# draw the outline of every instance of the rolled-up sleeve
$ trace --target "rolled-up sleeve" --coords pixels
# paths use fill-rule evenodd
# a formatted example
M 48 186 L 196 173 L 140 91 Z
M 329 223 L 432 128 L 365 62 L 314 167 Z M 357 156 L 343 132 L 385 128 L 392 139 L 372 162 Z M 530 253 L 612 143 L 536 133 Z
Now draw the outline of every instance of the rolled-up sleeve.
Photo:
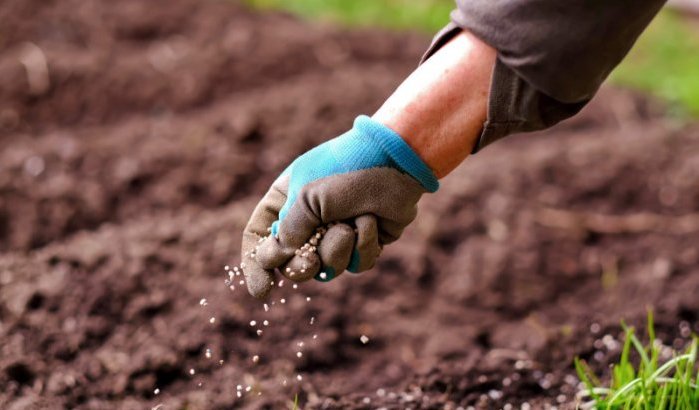
M 462 29 L 466 29 L 497 50 L 498 56 L 492 79 L 488 118 L 476 150 L 508 134 L 545 128 L 575 114 L 595 95 L 601 84 L 626 55 L 638 37 L 664 4 L 665 0 L 457 0 L 457 7 L 451 14 L 452 22 L 439 33 L 425 55 L 425 60 Z

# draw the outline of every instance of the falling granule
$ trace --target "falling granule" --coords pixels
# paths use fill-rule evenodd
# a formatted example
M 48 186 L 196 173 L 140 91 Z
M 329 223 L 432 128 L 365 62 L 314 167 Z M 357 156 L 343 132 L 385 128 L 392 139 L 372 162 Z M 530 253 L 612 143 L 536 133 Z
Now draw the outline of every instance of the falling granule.
M 203 384 L 204 383 L 200 382 L 198 383 L 198 387 L 200 387 L 201 388 Z
M 278 283 L 278 287 L 281 287 L 279 288 L 283 287 L 284 281 L 285 280 L 280 280 Z M 291 269 L 287 268 L 287 272 Z
M 311 337 L 314 339 L 317 339 L 317 334 L 315 334 Z
M 300 381 L 302 380 L 302 376 L 300 375 L 301 374 L 297 375 L 297 380 Z
M 293 284 L 293 289 L 298 289 L 298 284 Z
M 263 322 L 263 326 L 267 326 L 269 325 L 269 321 L 268 320 L 264 320 Z
M 310 321 L 310 325 L 313 325 L 315 320 L 315 317 L 311 317 Z
M 258 363 L 259 361 L 259 357 L 258 355 L 254 355 L 252 359 L 253 363 Z
M 255 320 L 251 320 L 250 322 L 250 326 L 254 326 L 252 327 L 256 326 L 257 322 Z
M 211 317 L 209 320 L 210 323 L 213 324 L 216 322 L 216 318 L 215 317 Z
M 235 286 L 234 285 L 230 285 L 229 288 L 232 292 L 233 291 L 235 290 Z
M 311 301 L 311 297 L 306 297 L 306 302 L 310 302 Z
M 327 275 L 326 272 L 321 272 L 319 275 L 322 280 L 323 280 L 327 279 Z
M 265 312 L 268 312 L 269 310 L 269 306 L 265 303 L 263 306 Z
M 492 400 L 498 400 L 502 398 L 503 397 L 503 393 L 502 391 L 491 389 L 493 390 L 489 390 L 488 395 Z
M 244 285 L 245 284 L 244 280 L 240 280 L 239 283 L 240 285 Z
M 261 336 L 263 333 L 264 332 L 260 329 L 259 328 L 256 332 L 258 336 Z
M 238 398 L 242 397 L 242 393 L 241 391 L 237 391 L 236 394 Z
M 241 391 L 243 387 L 242 385 L 238 384 L 236 387 L 237 392 L 238 391 Z
M 199 302 L 200 306 L 205 306 L 209 303 L 208 302 L 206 298 L 202 298 Z
M 229 271 L 230 269 L 229 265 L 225 265 L 224 268 L 225 271 Z
M 369 342 L 369 338 L 365 335 L 361 335 L 360 340 L 363 344 L 367 344 Z
M 302 341 L 298 342 L 297 344 L 299 347 L 303 347 L 304 346 L 304 342 Z
M 160 394 L 160 389 L 158 388 L 156 388 L 153 393 L 155 394 L 153 395 L 157 395 Z
M 190 376 L 191 375 L 195 375 L 196 372 L 195 369 L 191 368 L 189 371 Z
M 222 360 L 219 360 L 219 365 L 223 366 L 222 365 L 224 364 L 224 360 L 220 359 Z
M 282 382 L 282 385 L 285 386 L 287 385 L 287 381 L 285 378 Z
M 286 301 L 283 297 L 281 300 L 280 298 L 280 303 L 283 304 L 285 304 Z
M 213 358 L 212 357 L 212 350 L 209 348 L 207 348 L 205 352 L 205 357 L 209 359 Z
M 303 353 L 301 352 L 297 352 L 296 355 L 299 359 L 300 358 L 303 356 Z
M 250 392 L 252 389 L 253 388 L 249 385 L 247 386 L 246 386 L 245 390 L 246 392 Z

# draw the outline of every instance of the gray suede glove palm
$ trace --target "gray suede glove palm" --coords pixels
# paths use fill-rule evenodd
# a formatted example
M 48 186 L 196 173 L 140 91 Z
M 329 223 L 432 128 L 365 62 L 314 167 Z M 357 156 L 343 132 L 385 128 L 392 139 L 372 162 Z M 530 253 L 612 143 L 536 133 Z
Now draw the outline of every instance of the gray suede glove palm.
M 359 116 L 350 131 L 311 150 L 296 159 L 276 180 L 255 209 L 243 233 L 241 267 L 244 272 L 249 292 L 256 297 L 265 297 L 273 285 L 276 269 L 292 281 L 304 281 L 313 278 L 323 281 L 331 280 L 346 270 L 356 273 L 371 269 L 383 246 L 397 240 L 405 228 L 416 216 L 418 199 L 426 192 L 435 192 L 439 185 L 433 173 L 399 135 L 387 127 L 365 116 Z

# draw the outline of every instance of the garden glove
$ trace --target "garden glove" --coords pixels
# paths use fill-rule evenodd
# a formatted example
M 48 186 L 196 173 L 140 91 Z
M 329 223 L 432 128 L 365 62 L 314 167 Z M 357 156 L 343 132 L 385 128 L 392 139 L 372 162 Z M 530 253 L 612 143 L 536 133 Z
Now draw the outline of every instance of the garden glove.
M 322 281 L 330 280 L 346 270 L 356 273 L 371 269 L 383 246 L 397 240 L 405 228 L 415 217 L 419 198 L 426 192 L 435 192 L 440 185 L 431 170 L 396 132 L 366 116 L 358 116 L 350 131 L 311 150 L 296 159 L 276 180 L 253 212 L 243 234 L 241 267 L 244 272 L 249 292 L 256 297 L 265 297 L 273 285 L 275 268 L 292 281 L 303 281 L 313 277 Z

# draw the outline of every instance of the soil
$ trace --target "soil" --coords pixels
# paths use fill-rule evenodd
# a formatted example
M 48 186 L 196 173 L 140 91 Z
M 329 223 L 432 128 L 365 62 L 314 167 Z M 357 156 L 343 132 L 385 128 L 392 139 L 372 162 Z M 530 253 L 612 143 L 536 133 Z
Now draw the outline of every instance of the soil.
M 439 192 L 422 200 L 419 217 L 398 243 L 387 248 L 376 269 L 361 275 L 347 274 L 327 284 L 286 285 L 276 291 L 268 313 L 237 284 L 233 292 L 224 285 L 224 265 L 237 265 L 241 230 L 252 208 L 281 169 L 298 154 L 348 128 L 356 114 L 372 112 L 414 66 L 429 41 L 424 35 L 367 30 L 350 31 L 305 23 L 281 13 L 255 13 L 234 2 L 209 0 L 97 1 L 6 0 L 0 4 L 0 331 L 0 408 L 159 409 L 291 408 L 296 396 L 302 409 L 389 409 L 526 408 L 574 408 L 577 383 L 571 361 L 579 355 L 601 372 L 619 354 L 613 343 L 599 344 L 604 335 L 620 336 L 619 320 L 642 326 L 649 306 L 655 310 L 659 338 L 677 348 L 687 342 L 687 328 L 699 332 L 699 184 L 699 126 L 668 120 L 655 102 L 622 90 L 606 89 L 577 117 L 544 133 L 509 138 L 477 154 L 444 181 Z

